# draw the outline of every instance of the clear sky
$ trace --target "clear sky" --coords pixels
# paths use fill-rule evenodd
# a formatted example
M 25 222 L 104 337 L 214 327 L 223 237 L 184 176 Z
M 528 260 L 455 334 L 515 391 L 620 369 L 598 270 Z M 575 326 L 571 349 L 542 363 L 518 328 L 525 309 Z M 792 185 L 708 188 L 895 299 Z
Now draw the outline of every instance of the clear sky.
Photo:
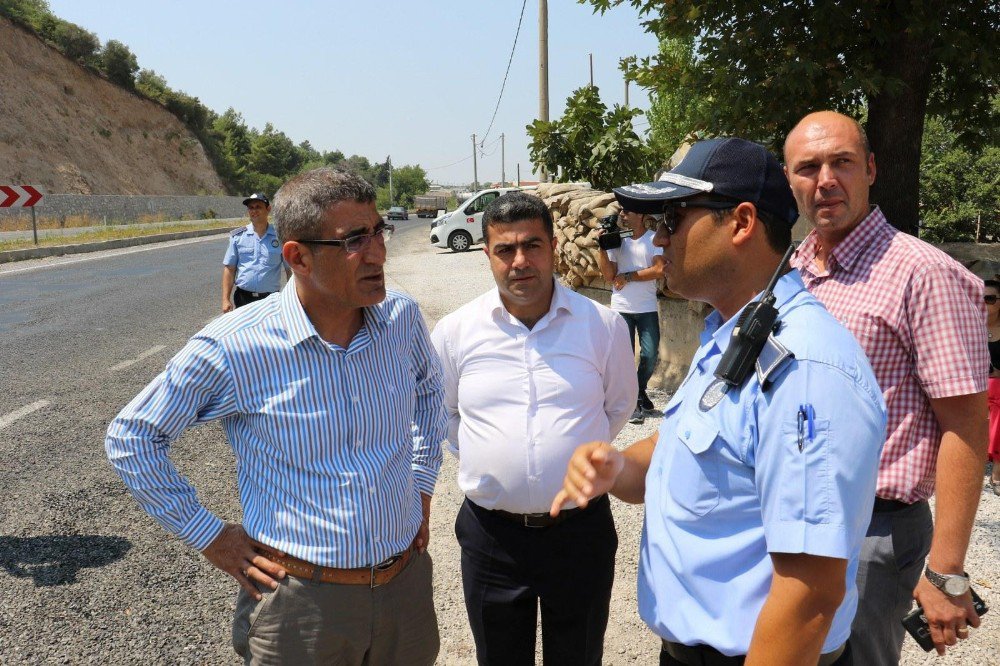
M 141 68 L 154 69 L 175 89 L 199 98 L 206 106 L 221 114 L 230 106 L 241 112 L 248 125 L 261 130 L 268 121 L 297 143 L 308 139 L 317 150 L 338 150 L 380 161 L 390 154 L 395 165 L 420 164 L 434 183 L 465 184 L 473 181 L 471 134 L 485 135 L 500 92 L 522 6 L 521 0 L 373 0 L 357 2 L 289 0 L 282 2 L 203 0 L 48 0 L 53 13 L 97 34 L 101 41 L 121 40 L 136 54 Z M 561 117 L 567 95 L 589 81 L 588 53 L 593 53 L 594 79 L 607 106 L 624 101 L 624 83 L 617 64 L 622 56 L 655 54 L 657 41 L 643 30 L 632 7 L 620 7 L 602 16 L 573 0 L 549 0 L 549 55 L 550 119 Z M 532 179 L 525 128 L 538 114 L 538 2 L 528 0 L 504 95 L 478 162 L 479 182 L 501 179 L 500 133 L 506 134 L 506 176 L 512 181 L 520 162 L 522 179 Z M 630 104 L 647 109 L 648 94 L 631 85 Z M 635 124 L 644 132 L 647 122 L 641 116 Z

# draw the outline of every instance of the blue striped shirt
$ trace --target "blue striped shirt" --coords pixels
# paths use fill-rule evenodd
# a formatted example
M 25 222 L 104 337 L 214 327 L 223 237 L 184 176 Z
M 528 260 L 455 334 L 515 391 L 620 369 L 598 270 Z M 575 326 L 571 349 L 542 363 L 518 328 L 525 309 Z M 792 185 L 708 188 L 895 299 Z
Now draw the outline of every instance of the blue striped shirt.
M 381 561 L 409 547 L 422 519 L 420 493 L 432 494 L 442 459 L 441 441 L 447 436 L 440 366 L 416 303 L 407 297 L 390 291 L 382 303 L 364 310 L 364 323 L 346 350 L 321 339 L 301 306 L 292 282 L 280 293 L 219 318 L 195 335 L 167 366 L 111 423 L 105 445 L 111 463 L 146 512 L 196 550 L 207 547 L 225 524 L 197 501 L 194 488 L 180 475 L 168 458 L 169 446 L 188 426 L 220 419 L 235 453 L 244 528 L 252 538 L 305 560 L 325 566 L 360 567 Z

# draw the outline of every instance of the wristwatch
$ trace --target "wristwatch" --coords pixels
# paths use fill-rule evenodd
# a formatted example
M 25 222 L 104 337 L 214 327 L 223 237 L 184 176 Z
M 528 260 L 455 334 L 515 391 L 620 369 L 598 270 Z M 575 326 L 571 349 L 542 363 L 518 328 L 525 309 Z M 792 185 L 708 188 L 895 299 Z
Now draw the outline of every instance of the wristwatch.
M 966 593 L 970 588 L 969 576 L 964 572 L 961 574 L 943 574 L 933 571 L 929 566 L 925 568 L 924 575 L 933 585 L 950 597 L 957 597 Z
M 629 271 L 627 272 L 619 273 L 619 276 L 622 277 L 625 282 L 632 282 L 635 275 L 635 271 Z

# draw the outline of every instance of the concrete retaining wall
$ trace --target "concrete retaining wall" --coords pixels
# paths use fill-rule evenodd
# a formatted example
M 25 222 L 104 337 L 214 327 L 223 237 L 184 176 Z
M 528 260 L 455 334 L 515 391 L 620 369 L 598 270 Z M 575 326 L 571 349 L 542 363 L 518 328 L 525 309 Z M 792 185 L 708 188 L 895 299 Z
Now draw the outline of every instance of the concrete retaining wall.
M 57 226 L 87 226 L 105 224 L 125 224 L 154 221 L 213 218 L 239 218 L 245 216 L 245 209 L 240 196 L 144 196 L 51 194 L 44 197 L 42 204 L 35 209 L 39 226 L 53 224 Z M 31 210 L 24 208 L 0 209 L 0 229 L 8 230 L 30 228 L 31 222 Z

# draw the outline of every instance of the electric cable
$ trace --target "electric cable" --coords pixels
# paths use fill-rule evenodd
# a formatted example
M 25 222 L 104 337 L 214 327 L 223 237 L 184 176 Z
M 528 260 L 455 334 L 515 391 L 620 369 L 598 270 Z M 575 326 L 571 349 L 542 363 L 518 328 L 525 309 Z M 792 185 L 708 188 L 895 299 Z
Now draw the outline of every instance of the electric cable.
M 517 43 L 522 23 L 527 0 L 524 0 L 522 7 L 518 24 L 514 40 L 507 67 L 496 106 L 487 130 L 481 142 L 485 142 L 485 140 L 492 128 L 500 105 L 505 88 Z

